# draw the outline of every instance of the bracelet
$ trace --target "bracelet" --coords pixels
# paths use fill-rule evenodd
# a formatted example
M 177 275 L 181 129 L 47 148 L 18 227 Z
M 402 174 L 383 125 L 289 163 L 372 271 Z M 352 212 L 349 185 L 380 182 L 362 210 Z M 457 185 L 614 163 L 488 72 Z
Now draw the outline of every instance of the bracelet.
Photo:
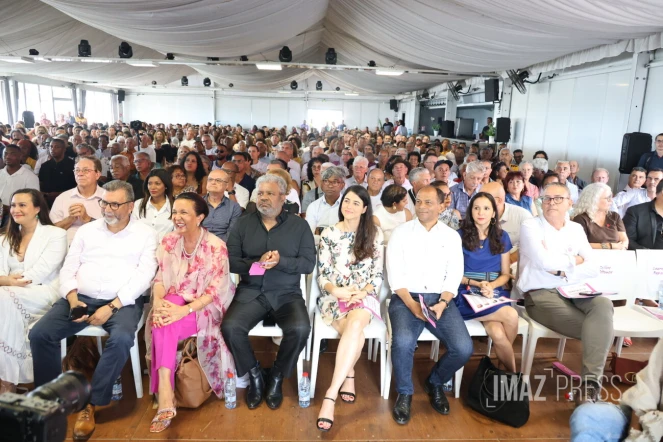
M 613 249 L 612 243 L 609 243 L 610 249 Z
M 604 249 L 608 249 L 608 245 L 605 243 L 601 243 L 601 248 Z

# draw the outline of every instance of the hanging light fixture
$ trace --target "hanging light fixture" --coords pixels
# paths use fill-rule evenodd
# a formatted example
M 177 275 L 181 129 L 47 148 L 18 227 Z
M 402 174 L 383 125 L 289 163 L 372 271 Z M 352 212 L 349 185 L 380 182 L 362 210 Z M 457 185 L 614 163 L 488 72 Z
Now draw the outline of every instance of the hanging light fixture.
M 296 90 L 298 88 L 298 84 L 294 79 L 290 84 L 290 86 L 292 90 Z
M 292 60 L 292 53 L 288 46 L 283 46 L 279 53 L 279 60 L 282 62 L 291 62 Z
M 325 60 L 326 64 L 333 65 L 337 64 L 337 55 L 334 48 L 328 48 L 328 49 L 325 55 Z
M 323 88 L 322 81 L 317 81 L 316 84 L 316 90 L 318 91 L 322 91 Z
M 78 46 L 78 56 L 81 57 L 90 57 L 91 55 L 91 47 L 88 41 L 89 40 L 81 40 Z
M 188 78 L 185 76 L 184 75 L 181 79 L 181 85 L 184 86 L 188 86 Z
M 119 44 L 118 54 L 120 58 L 125 59 L 131 58 L 133 55 L 132 47 L 126 42 L 124 41 Z
M 206 87 L 210 87 L 211 85 L 211 81 L 209 77 L 206 77 L 203 81 L 203 85 Z

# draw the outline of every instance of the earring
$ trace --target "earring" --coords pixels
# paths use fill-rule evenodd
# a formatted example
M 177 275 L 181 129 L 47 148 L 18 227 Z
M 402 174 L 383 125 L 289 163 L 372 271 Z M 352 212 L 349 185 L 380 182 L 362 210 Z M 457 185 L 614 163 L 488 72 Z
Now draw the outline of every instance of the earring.
M 36 215 L 36 220 L 39 220 L 39 214 Z
M 495 225 L 496 222 L 496 218 L 492 218 L 490 223 L 491 225 Z

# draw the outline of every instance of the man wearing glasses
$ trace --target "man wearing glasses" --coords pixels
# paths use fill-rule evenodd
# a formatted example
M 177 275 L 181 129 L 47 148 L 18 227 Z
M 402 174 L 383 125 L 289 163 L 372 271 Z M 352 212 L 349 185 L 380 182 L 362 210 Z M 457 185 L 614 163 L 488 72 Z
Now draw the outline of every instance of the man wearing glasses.
M 341 193 L 345 186 L 345 175 L 344 168 L 337 166 L 329 167 L 329 168 L 322 173 L 322 182 L 321 187 L 324 195 L 309 205 L 306 212 L 306 219 L 314 235 L 319 235 L 323 228 L 339 223 L 338 215 L 341 198 Z
M 602 296 L 580 299 L 569 299 L 560 295 L 556 288 L 576 284 L 583 283 L 599 274 L 598 262 L 593 257 L 592 250 L 582 226 L 567 219 L 567 212 L 572 204 L 569 189 L 563 183 L 550 183 L 543 190 L 542 215 L 523 222 L 520 234 L 520 262 L 518 287 L 525 295 L 524 303 L 529 316 L 546 327 L 564 335 L 582 341 L 582 367 L 581 378 L 583 383 L 580 393 L 576 395 L 576 404 L 595 402 L 600 398 L 601 380 L 607 355 L 613 340 L 613 306 L 611 300 Z
M 237 220 L 242 215 L 242 210 L 239 204 L 226 197 L 225 193 L 230 184 L 230 179 L 227 173 L 223 170 L 214 170 L 209 173 L 207 184 L 207 194 L 204 198 L 208 205 L 209 209 L 209 215 L 203 220 L 203 226 L 215 235 L 225 242 L 227 242 L 228 235 Z
M 34 359 L 35 386 L 40 386 L 56 378 L 62 371 L 60 351 L 61 340 L 74 335 L 90 325 L 100 326 L 110 334 L 92 379 L 92 390 L 90 402 L 78 416 L 73 431 L 74 439 L 88 438 L 95 429 L 95 407 L 108 405 L 111 400 L 113 384 L 120 374 L 134 344 L 136 330 L 142 315 L 143 301 L 142 294 L 149 288 L 157 268 L 156 254 L 157 234 L 151 227 L 131 218 L 135 198 L 130 184 L 115 180 L 105 185 L 103 193 L 98 203 L 102 210 L 102 218 L 80 227 L 72 243 L 60 273 L 60 292 L 61 297 L 33 328 L 29 336 Z M 86 168 L 78 162 L 77 167 Z

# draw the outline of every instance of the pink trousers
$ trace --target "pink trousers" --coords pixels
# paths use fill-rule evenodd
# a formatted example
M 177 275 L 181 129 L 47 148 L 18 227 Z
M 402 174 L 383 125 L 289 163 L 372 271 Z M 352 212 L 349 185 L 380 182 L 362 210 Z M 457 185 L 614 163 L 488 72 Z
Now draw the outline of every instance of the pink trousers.
M 162 367 L 167 368 L 171 370 L 171 386 L 174 390 L 174 384 L 177 356 L 177 350 L 178 342 L 197 333 L 196 313 L 194 312 L 175 322 L 162 327 L 154 327 L 152 330 L 152 347 L 151 376 L 152 392 L 158 392 L 159 379 L 158 370 Z M 164 299 L 174 304 L 182 306 L 187 303 L 181 296 L 175 295 L 166 295 Z

